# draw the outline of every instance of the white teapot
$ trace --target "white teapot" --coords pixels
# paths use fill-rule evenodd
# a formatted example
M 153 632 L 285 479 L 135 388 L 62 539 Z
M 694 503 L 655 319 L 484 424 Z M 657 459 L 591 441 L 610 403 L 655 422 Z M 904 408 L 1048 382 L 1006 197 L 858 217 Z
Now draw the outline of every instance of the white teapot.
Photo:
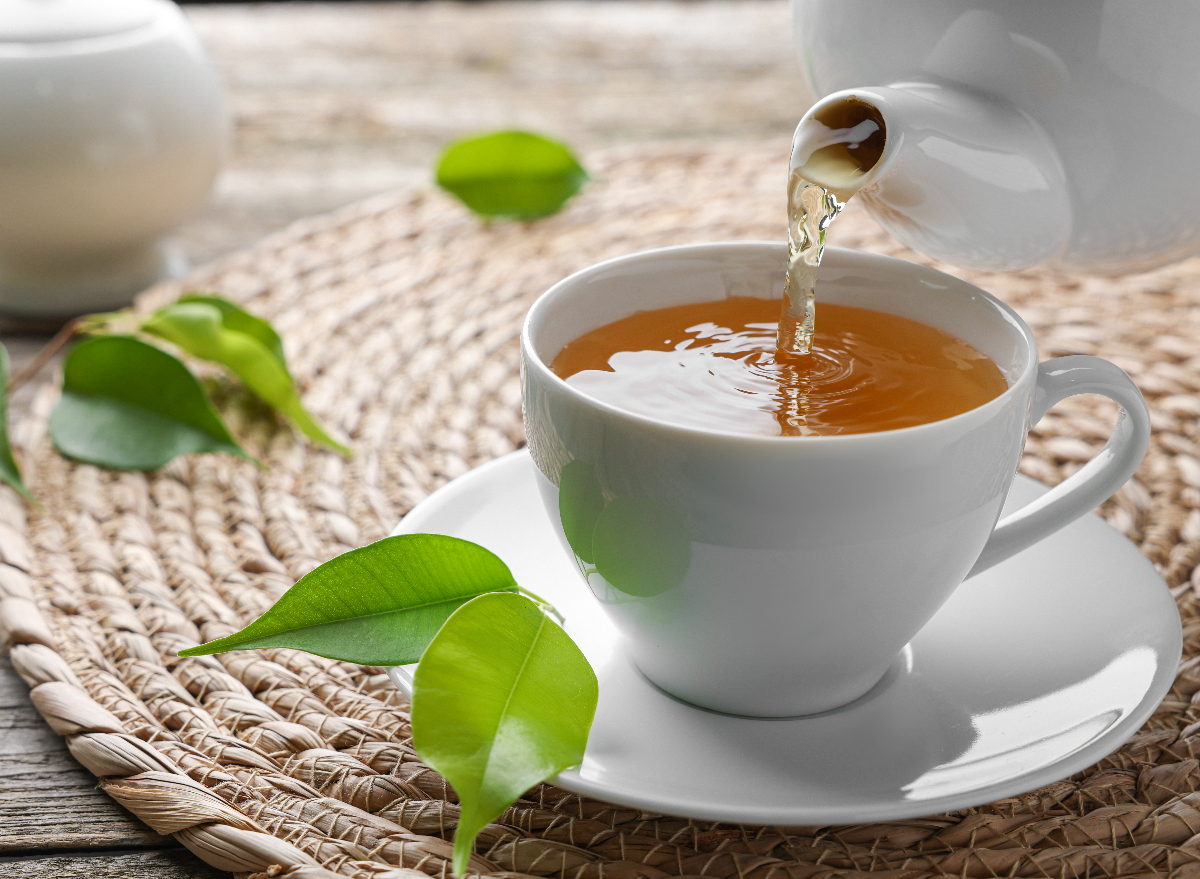
M 880 118 L 883 131 L 883 152 L 860 180 L 857 198 L 890 233 L 919 252 L 963 266 L 1011 270 L 1038 264 L 1097 274 L 1138 272 L 1200 253 L 1200 1 L 1184 0 L 793 0 L 795 38 L 804 74 L 818 101 L 800 122 L 795 145 L 812 144 L 811 128 L 819 118 Z M 793 153 L 794 169 L 808 158 Z
M 216 175 L 227 134 L 227 115 L 219 79 L 199 40 L 178 7 L 168 0 L 0 0 L 0 312 L 28 316 L 64 316 L 122 306 L 137 292 L 170 271 L 171 253 L 162 236 L 206 201 Z

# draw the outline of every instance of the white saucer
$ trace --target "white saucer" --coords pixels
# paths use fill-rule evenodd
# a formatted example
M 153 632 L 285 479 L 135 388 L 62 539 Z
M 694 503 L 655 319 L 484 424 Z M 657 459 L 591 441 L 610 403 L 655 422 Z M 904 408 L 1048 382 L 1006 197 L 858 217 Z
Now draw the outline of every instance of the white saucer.
M 682 703 L 654 688 L 624 656 L 619 638 L 559 545 L 535 485 L 536 469 L 524 450 L 478 468 L 437 491 L 404 518 L 394 533 L 435 532 L 467 538 L 490 548 L 508 564 L 519 583 L 554 603 L 600 679 L 599 705 L 583 763 L 554 780 L 562 788 L 625 806 L 693 818 L 755 824 L 816 825 L 904 819 L 979 805 L 1069 776 L 1115 750 L 1150 716 L 1172 684 L 1181 653 L 1181 621 L 1163 580 L 1135 546 L 1093 514 L 964 585 L 914 639 L 879 686 L 855 703 L 822 715 L 791 719 L 754 719 L 714 713 Z M 1046 490 L 1040 484 L 1018 475 L 1009 500 L 1018 506 Z M 410 666 L 391 670 L 394 682 L 408 691 Z

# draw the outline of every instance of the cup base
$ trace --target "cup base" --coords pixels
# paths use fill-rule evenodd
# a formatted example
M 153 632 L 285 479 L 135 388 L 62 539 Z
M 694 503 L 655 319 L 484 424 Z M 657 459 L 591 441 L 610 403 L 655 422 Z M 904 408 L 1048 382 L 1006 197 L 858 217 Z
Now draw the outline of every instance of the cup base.
M 882 688 L 897 675 L 908 647 L 904 648 L 900 655 L 881 670 L 875 669 L 851 679 L 820 687 L 782 693 L 775 689 L 756 690 L 747 686 L 739 687 L 736 691 L 714 692 L 692 683 L 666 683 L 647 672 L 627 643 L 626 652 L 632 664 L 648 683 L 667 696 L 695 708 L 738 717 L 779 719 L 814 716 L 846 708 Z

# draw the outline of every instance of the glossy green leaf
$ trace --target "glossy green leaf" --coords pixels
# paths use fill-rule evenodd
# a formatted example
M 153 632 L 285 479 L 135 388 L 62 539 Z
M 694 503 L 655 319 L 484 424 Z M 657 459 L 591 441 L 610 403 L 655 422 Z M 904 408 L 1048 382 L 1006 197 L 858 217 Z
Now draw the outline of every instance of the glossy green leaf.
M 448 779 L 459 796 L 461 811 L 454 843 L 454 871 L 461 876 L 466 872 L 475 836 L 529 788 L 582 761 L 598 698 L 597 678 L 583 654 L 566 633 L 526 597 L 509 594 L 487 594 L 468 602 L 451 616 L 428 647 L 414 675 L 412 706 L 413 742 L 421 759 Z
M 592 536 L 592 549 L 596 570 L 615 588 L 629 595 L 648 597 L 661 594 L 681 584 L 690 566 L 691 544 L 683 516 L 669 507 L 643 498 L 625 497 L 612 500 L 598 517 Z
M 518 131 L 502 131 L 455 142 L 445 150 L 437 167 L 436 178 L 438 185 L 458 197 L 473 211 L 480 215 L 532 219 L 555 213 L 588 179 L 587 173 L 565 145 L 534 134 Z
M 130 336 L 108 335 L 79 341 L 65 360 L 62 395 L 49 420 L 50 435 L 57 449 L 65 456 L 89 463 L 122 470 L 155 470 L 181 454 L 221 451 L 249 458 L 231 435 L 195 377 L 178 359 L 154 346 Z
M 580 460 L 573 460 L 564 466 L 561 472 L 559 486 L 559 509 L 560 519 L 568 544 L 579 559 L 588 564 L 595 562 L 592 548 L 595 525 L 605 505 L 602 490 L 592 465 Z
M 259 337 L 227 325 L 222 308 L 212 303 L 192 300 L 176 302 L 155 313 L 142 327 L 147 332 L 168 340 L 194 356 L 222 364 L 234 372 L 250 391 L 284 414 L 308 437 L 344 454 L 350 454 L 350 450 L 329 437 L 303 406 L 296 391 L 294 383 L 283 362 Z
M 8 409 L 8 389 L 10 370 L 9 358 L 5 347 L 0 344 L 0 479 L 11 486 L 27 499 L 34 500 L 23 482 L 19 468 L 13 456 L 8 431 L 7 413 Z
M 213 306 L 221 312 L 222 325 L 228 329 L 245 333 L 257 339 L 274 355 L 280 364 L 286 369 L 286 360 L 281 339 L 270 323 L 264 319 L 250 313 L 223 297 L 211 294 L 189 293 L 177 300 L 184 303 L 199 303 Z
M 485 592 L 515 590 L 517 586 L 507 566 L 487 549 L 462 539 L 432 534 L 409 534 L 390 537 L 345 553 L 317 567 L 293 586 L 261 617 L 235 634 L 180 652 L 185 656 L 204 655 L 239 649 L 290 647 L 331 658 L 371 665 L 397 665 L 416 662 L 446 619 L 464 603 Z

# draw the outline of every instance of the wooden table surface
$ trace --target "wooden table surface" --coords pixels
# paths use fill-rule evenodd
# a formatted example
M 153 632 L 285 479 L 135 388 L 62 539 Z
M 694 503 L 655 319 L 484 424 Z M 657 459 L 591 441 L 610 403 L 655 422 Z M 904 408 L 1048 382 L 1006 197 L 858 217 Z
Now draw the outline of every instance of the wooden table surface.
M 231 5 L 185 7 L 225 80 L 236 127 L 229 157 L 210 207 L 179 230 L 180 244 L 195 264 L 243 247 L 290 221 L 390 189 L 428 186 L 432 164 L 444 143 L 471 132 L 506 127 L 532 129 L 570 142 L 587 164 L 587 152 L 608 145 L 673 139 L 742 140 L 787 137 L 809 102 L 792 53 L 787 0 L 713 0 L 709 2 L 660 2 L 656 0 L 536 0 L 531 2 Z M 29 704 L 26 686 L 0 656 L 0 879 L 167 879 L 227 877 L 204 864 L 172 840 L 159 837 L 102 793 Z M 31 358 L 46 337 L 0 323 L 16 369 Z M 32 390 L 24 388 L 12 402 L 19 414 Z

